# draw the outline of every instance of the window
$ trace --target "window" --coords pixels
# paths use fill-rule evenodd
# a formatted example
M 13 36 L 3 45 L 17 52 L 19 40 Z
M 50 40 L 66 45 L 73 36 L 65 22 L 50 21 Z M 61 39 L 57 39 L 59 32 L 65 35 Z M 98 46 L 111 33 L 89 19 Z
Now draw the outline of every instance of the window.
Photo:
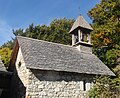
M 86 91 L 90 90 L 91 84 L 92 83 L 87 82 L 85 83 L 86 89 Z
M 90 90 L 91 85 L 92 84 L 88 81 L 83 80 L 83 91 L 87 91 Z
M 19 62 L 18 65 L 19 69 L 21 66 L 21 62 Z

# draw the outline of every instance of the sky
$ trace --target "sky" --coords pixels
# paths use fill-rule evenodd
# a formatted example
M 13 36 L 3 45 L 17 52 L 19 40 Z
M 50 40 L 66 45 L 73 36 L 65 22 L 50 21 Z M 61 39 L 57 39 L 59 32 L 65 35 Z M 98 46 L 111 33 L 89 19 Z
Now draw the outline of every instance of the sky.
M 0 0 L 0 46 L 4 43 L 11 39 L 11 38 L 15 36 L 12 34 L 12 30 L 15 29 L 15 30 L 20 28 L 24 29 L 28 27 L 31 23 L 34 23 L 34 25 L 38 25 L 38 24 L 42 25 L 44 24 L 49 25 L 50 22 L 56 18 L 65 18 L 63 17 L 75 19 L 77 18 L 79 14 L 83 14 L 81 15 L 89 22 L 87 23 L 92 23 L 92 22 L 88 16 L 87 17 L 87 12 L 92 8 L 98 3 L 101 1 L 99 0 Z

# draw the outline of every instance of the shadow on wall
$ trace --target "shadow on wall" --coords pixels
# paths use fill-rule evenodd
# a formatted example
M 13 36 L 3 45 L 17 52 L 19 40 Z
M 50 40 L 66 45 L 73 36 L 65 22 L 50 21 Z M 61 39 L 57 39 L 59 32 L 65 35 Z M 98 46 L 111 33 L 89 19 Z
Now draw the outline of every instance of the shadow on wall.
M 54 81 L 52 82 L 57 81 L 64 81 L 68 82 L 73 81 L 79 81 L 83 80 L 81 81 L 86 80 L 87 82 L 87 80 L 91 81 L 94 79 L 92 79 L 94 75 L 92 76 L 93 75 L 81 74 L 77 73 L 65 72 L 61 71 L 57 72 L 58 71 L 52 71 L 38 70 L 31 70 L 32 72 L 35 76 L 35 77 L 41 81 Z
M 10 91 L 11 98 L 25 98 L 26 90 L 26 88 L 23 84 L 18 75 L 16 71 L 16 69 L 14 69 L 14 71 L 11 81 L 11 91 L 10 89 L 11 93 Z

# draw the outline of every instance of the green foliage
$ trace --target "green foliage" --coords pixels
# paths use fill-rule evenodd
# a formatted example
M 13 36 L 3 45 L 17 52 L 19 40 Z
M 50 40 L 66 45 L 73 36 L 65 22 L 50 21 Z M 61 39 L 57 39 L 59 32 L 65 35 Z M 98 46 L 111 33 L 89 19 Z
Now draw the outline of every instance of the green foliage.
M 2 47 L 4 48 L 0 48 L 0 55 L 2 60 L 5 65 L 5 67 L 8 67 L 10 60 L 10 58 L 12 51 L 11 49 L 7 47 Z
M 118 78 L 112 79 L 110 77 L 104 76 L 98 76 L 100 77 L 96 77 L 96 79 L 95 83 L 93 87 L 89 92 L 89 94 L 90 98 L 119 98 L 120 96 L 120 80 L 119 82 L 120 77 L 118 80 Z
M 49 26 L 44 25 L 40 26 L 41 25 L 34 26 L 33 23 L 30 25 L 29 26 L 24 32 L 23 29 L 19 29 L 15 31 L 13 29 L 13 33 L 16 37 L 18 35 L 28 37 L 34 38 L 36 39 L 49 41 L 63 44 L 71 44 L 71 35 L 69 33 L 71 27 L 72 27 L 74 20 L 72 19 L 68 19 L 65 18 L 61 19 L 55 19 L 51 22 Z
M 99 56 L 101 53 L 105 55 L 106 56 L 102 57 L 100 55 L 100 58 L 103 62 L 109 66 L 114 68 L 115 67 L 113 63 L 114 63 L 115 60 L 116 62 L 116 57 L 112 55 L 112 58 L 111 57 L 108 61 L 108 54 L 110 54 L 110 51 L 114 50 L 113 51 L 113 52 L 119 50 L 120 48 L 120 20 L 119 22 L 118 18 L 120 14 L 120 2 L 119 4 L 118 0 L 101 0 L 100 4 L 98 4 L 92 9 L 88 12 L 88 14 L 93 21 L 93 26 L 94 30 L 92 36 L 92 41 L 94 45 L 94 52 Z M 112 59 L 112 63 L 111 62 Z
M 120 10 L 120 2 L 119 4 L 118 0 L 101 0 L 100 4 L 98 4 L 90 11 L 89 11 L 88 15 L 90 16 L 93 21 L 93 26 L 94 30 L 92 36 L 92 41 L 94 45 L 94 51 L 105 64 L 108 64 L 106 65 L 113 68 L 115 67 L 115 63 L 117 59 L 118 55 L 117 52 L 119 51 L 120 47 L 120 21 L 118 19 L 120 11 L 119 8 Z
M 118 16 L 120 12 L 120 4 L 116 1 L 118 0 L 107 0 L 105 1 L 101 1 L 101 3 L 96 5 L 91 11 L 89 11 L 88 15 L 90 16 L 93 21 L 94 33 L 95 33 L 94 36 L 95 36 L 100 39 L 98 40 L 100 41 L 98 44 L 96 41 L 96 43 L 94 42 L 95 45 L 99 46 L 99 44 L 100 43 L 100 45 L 103 41 L 104 43 L 101 45 L 108 45 L 110 43 L 116 45 L 114 44 L 120 44 L 120 43 L 118 43 L 118 41 L 120 37 L 117 35 L 120 35 L 119 33 L 120 31 L 120 23 L 118 19 Z M 100 40 L 101 39 L 103 40 Z
M 24 37 L 23 29 L 20 28 L 20 29 L 14 31 L 13 29 L 13 33 L 15 36 L 19 35 L 23 35 Z
M 116 65 L 117 60 L 116 62 L 117 58 L 118 51 L 117 50 L 113 48 L 113 49 L 108 50 L 105 55 L 106 61 L 108 66 L 109 65 L 111 67 L 115 65 Z
M 8 42 L 3 44 L 0 48 L 0 56 L 6 68 L 9 66 L 10 58 L 12 51 L 14 43 L 14 39 L 13 39 L 9 41 Z
M 120 13 L 120 0 L 100 0 L 102 1 L 98 4 L 92 9 L 88 12 L 88 14 L 93 21 L 93 23 L 92 25 L 94 30 L 92 33 L 92 42 L 94 47 L 93 48 L 94 52 L 108 67 L 116 73 L 116 77 L 108 77 L 102 76 L 104 77 L 98 77 L 94 80 L 96 80 L 96 83 L 93 88 L 89 91 L 90 98 L 120 98 L 120 61 L 120 19 L 119 21 Z
M 3 44 L 0 48 L 2 48 L 6 47 L 12 50 L 14 45 L 14 39 L 13 39 L 9 41 L 8 42 Z

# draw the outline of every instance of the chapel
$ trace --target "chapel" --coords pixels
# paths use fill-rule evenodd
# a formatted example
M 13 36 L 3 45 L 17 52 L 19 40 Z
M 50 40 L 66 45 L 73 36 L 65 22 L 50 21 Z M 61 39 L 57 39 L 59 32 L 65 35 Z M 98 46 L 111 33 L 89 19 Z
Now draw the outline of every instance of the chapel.
M 90 34 L 93 29 L 92 28 L 83 17 L 81 14 L 76 20 L 71 28 L 70 32 L 69 32 L 72 36 L 72 45 L 66 45 L 45 41 L 31 38 L 19 36 L 16 37 L 15 43 L 13 51 L 11 58 L 11 62 L 9 68 L 9 70 L 13 73 L 12 78 L 11 94 L 11 98 L 87 98 L 87 93 L 93 85 L 93 81 L 95 76 L 98 75 L 104 75 L 115 76 L 115 75 L 98 57 L 92 53 L 92 46 L 90 38 Z

